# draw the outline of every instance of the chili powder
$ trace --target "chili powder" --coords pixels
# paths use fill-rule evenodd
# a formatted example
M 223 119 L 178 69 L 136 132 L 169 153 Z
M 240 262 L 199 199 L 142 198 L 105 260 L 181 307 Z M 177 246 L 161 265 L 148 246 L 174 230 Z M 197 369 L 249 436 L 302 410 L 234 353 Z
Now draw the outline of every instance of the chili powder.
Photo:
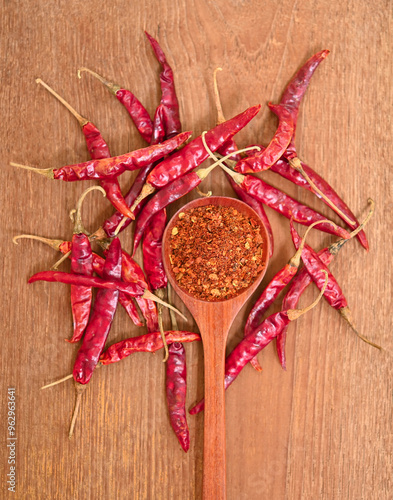
M 170 235 L 169 256 L 173 272 L 180 287 L 198 299 L 213 301 L 229 299 L 239 294 L 252 283 L 265 267 L 265 257 L 263 253 L 263 239 L 260 229 L 260 225 L 256 219 L 245 215 L 232 207 L 209 205 L 190 209 L 180 213 Z

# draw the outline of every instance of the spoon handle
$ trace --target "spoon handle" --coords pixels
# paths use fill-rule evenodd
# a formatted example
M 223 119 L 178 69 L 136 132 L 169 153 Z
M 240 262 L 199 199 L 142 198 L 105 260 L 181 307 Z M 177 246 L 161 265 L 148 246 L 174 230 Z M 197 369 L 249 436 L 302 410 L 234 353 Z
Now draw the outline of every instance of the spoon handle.
M 226 500 L 226 450 L 225 415 L 225 397 L 224 382 L 226 331 L 224 336 L 213 330 L 206 335 L 202 336 L 204 344 L 205 399 L 204 432 L 203 484 L 203 500 Z

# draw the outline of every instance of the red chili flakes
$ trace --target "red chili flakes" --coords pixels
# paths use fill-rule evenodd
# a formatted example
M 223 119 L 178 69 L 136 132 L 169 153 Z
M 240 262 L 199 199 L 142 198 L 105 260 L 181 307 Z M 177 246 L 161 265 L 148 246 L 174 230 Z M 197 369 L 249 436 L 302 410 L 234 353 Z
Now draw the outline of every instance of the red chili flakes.
M 194 296 L 203 300 L 213 301 L 229 299 L 239 294 L 253 282 L 266 265 L 263 253 L 263 240 L 258 222 L 254 219 L 243 215 L 231 207 L 226 207 L 209 205 L 202 207 L 194 208 L 180 214 L 170 237 L 170 259 L 173 271 L 180 286 Z

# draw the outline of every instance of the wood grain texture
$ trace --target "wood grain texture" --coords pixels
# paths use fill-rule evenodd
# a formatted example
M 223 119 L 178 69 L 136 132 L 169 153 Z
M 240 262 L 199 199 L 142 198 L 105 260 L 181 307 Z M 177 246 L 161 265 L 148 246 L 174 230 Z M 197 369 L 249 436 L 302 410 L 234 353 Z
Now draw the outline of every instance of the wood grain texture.
M 25 232 L 70 239 L 72 230 L 67 214 L 87 184 L 55 182 L 10 168 L 9 161 L 54 167 L 89 159 L 77 121 L 34 80 L 39 76 L 100 128 L 114 156 L 144 145 L 119 102 L 87 74 L 79 82 L 75 72 L 80 65 L 89 67 L 132 90 L 152 114 L 159 100 L 158 65 L 142 29 L 157 37 L 174 71 L 184 129 L 198 134 L 216 124 L 211 74 L 216 66 L 224 67 L 218 77 L 224 112 L 229 117 L 260 101 L 264 108 L 239 136 L 239 145 L 269 141 L 278 122 L 264 103 L 277 100 L 295 70 L 315 52 L 327 48 L 332 52 L 315 73 L 301 109 L 296 141 L 301 157 L 331 183 L 359 217 L 365 215 L 368 196 L 376 200 L 376 212 L 367 229 L 371 249 L 367 255 L 356 241 L 346 247 L 331 266 L 343 287 L 361 332 L 385 348 L 380 353 L 359 341 L 326 302 L 293 325 L 288 336 L 287 372 L 282 372 L 272 345 L 261 355 L 262 375 L 247 367 L 226 395 L 228 500 L 263 499 L 389 499 L 392 495 L 392 320 L 391 229 L 393 210 L 391 143 L 392 131 L 392 1 L 378 0 L 374 3 L 332 0 L 234 1 L 192 0 L 128 2 L 123 0 L 101 3 L 30 0 L 20 3 L 3 0 L 1 11 L 0 67 L 1 81 L 1 236 L 2 319 L 0 441 L 1 498 L 7 498 L 6 387 L 17 387 L 17 493 L 9 498 L 136 499 L 201 499 L 202 488 L 203 416 L 190 417 L 191 450 L 184 455 L 170 428 L 165 401 L 165 370 L 161 355 L 137 354 L 124 362 L 98 370 L 85 394 L 74 438 L 69 441 L 67 431 L 73 405 L 73 386 L 67 383 L 47 391 L 39 391 L 41 385 L 71 372 L 77 348 L 64 342 L 72 327 L 68 287 L 49 283 L 26 284 L 32 273 L 49 268 L 58 257 L 51 249 L 27 240 L 14 247 L 11 237 Z M 293 254 L 288 221 L 267 209 L 275 235 L 275 251 L 262 287 Z M 188 361 L 189 407 L 203 395 L 202 345 L 186 345 Z M 267 172 L 265 179 L 339 222 L 314 196 Z M 112 210 L 108 203 L 92 197 L 85 202 L 84 219 L 93 231 Z M 234 195 L 221 172 L 215 171 L 200 187 L 217 195 Z M 117 311 L 110 343 L 137 333 L 122 310 Z M 248 304 L 235 321 L 227 343 L 230 350 L 241 337 Z M 329 236 L 314 231 L 309 242 L 318 249 L 331 241 Z M 310 286 L 300 304 L 309 304 L 318 293 Z M 121 239 L 126 249 L 131 250 L 131 236 L 125 232 Z M 133 176 L 122 176 L 122 187 L 127 188 Z M 186 328 L 197 329 L 190 320 Z

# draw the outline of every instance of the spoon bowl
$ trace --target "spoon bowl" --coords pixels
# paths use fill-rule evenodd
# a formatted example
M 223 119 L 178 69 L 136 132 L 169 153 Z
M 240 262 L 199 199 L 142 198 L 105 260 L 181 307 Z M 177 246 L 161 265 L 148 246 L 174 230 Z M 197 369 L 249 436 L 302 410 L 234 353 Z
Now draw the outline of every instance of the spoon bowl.
M 224 384 L 225 362 L 225 350 L 228 333 L 234 319 L 239 311 L 259 285 L 266 271 L 269 257 L 269 241 L 267 231 L 263 223 L 254 210 L 240 200 L 226 197 L 210 197 L 195 199 L 181 208 L 172 218 L 168 224 L 163 237 L 163 255 L 164 265 L 170 284 L 192 314 L 198 326 L 202 337 L 204 353 L 205 401 L 204 436 L 203 483 L 203 500 L 224 500 L 226 496 L 225 418 L 225 395 Z M 202 207 L 209 205 L 234 208 L 240 213 L 258 222 L 263 241 L 262 246 L 264 262 L 263 268 L 252 283 L 237 295 L 229 299 L 210 301 L 199 299 L 178 284 L 170 260 L 170 238 L 172 234 L 172 230 L 178 222 L 179 214 L 193 208 Z

